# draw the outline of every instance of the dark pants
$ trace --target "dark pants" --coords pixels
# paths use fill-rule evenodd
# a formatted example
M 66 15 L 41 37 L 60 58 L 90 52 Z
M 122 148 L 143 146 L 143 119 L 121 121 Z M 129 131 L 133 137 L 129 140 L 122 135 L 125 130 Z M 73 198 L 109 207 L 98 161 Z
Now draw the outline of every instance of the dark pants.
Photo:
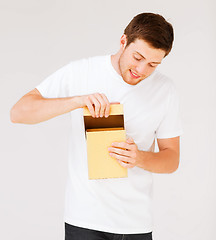
M 152 232 L 141 234 L 118 234 L 110 233 L 94 230 L 83 228 L 75 226 L 65 223 L 65 240 L 152 240 Z

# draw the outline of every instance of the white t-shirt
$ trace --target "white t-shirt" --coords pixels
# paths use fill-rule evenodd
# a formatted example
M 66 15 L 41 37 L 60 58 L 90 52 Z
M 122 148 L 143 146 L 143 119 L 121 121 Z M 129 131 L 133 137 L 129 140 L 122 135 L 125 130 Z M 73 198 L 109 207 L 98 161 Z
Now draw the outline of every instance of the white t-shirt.
M 96 93 L 104 93 L 110 102 L 119 102 L 123 104 L 124 114 L 124 121 L 127 137 L 132 137 L 137 145 L 139 150 L 148 151 L 152 145 L 155 138 L 170 138 L 178 136 L 182 134 L 182 130 L 179 115 L 179 106 L 178 97 L 172 80 L 163 75 L 156 70 L 147 78 L 143 80 L 136 85 L 130 85 L 125 82 L 120 75 L 116 72 L 111 63 L 111 55 L 91 57 L 71 62 L 44 80 L 41 84 L 36 87 L 44 98 L 57 98 Z M 123 234 L 131 234 L 151 232 L 153 228 L 151 199 L 152 197 L 152 173 L 138 167 L 128 169 L 128 178 L 121 178 L 90 180 L 88 178 L 87 152 L 83 114 L 83 109 L 81 108 L 70 112 L 71 118 L 71 129 L 69 145 L 68 168 L 69 174 L 66 188 L 64 221 L 68 223 L 76 226 L 108 232 Z

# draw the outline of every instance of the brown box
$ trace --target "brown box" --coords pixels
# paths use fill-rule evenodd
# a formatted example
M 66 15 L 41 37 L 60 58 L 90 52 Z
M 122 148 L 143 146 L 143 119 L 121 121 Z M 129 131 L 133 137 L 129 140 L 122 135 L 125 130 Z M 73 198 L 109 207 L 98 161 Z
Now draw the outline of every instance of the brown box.
M 84 118 L 87 147 L 88 165 L 88 169 L 89 179 L 117 178 L 123 177 L 127 177 L 127 169 L 123 167 L 119 164 L 117 160 L 109 155 L 108 147 L 111 147 L 112 142 L 119 142 L 126 141 L 126 132 L 124 128 L 123 104 L 110 104 L 110 114 L 108 118 L 93 118 L 90 113 L 87 107 L 84 107 Z

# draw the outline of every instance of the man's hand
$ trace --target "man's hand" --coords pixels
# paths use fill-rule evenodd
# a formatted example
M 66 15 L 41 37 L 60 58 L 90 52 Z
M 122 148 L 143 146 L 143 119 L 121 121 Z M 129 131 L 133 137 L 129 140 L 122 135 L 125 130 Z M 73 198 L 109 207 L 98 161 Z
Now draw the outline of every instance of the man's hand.
M 110 104 L 114 104 L 119 104 L 119 102 L 112 102 L 110 103 L 108 99 L 105 94 L 101 93 L 93 93 L 95 94 L 91 94 L 78 96 L 78 101 L 79 107 L 82 107 L 87 106 L 93 118 L 97 117 L 95 118 L 104 117 L 108 117 L 110 113 Z
M 127 139 L 126 142 L 113 142 L 111 147 L 108 148 L 110 156 L 114 157 L 118 161 L 120 165 L 126 168 L 133 168 L 134 166 L 138 166 L 141 160 L 141 155 L 139 150 L 133 139 L 131 137 Z
M 118 161 L 120 165 L 126 168 L 132 168 L 136 166 L 148 171 L 155 173 L 171 173 L 177 170 L 179 163 L 179 143 L 180 137 L 178 137 L 163 139 L 157 139 L 160 152 L 145 151 L 139 150 L 137 146 L 134 142 L 132 138 L 127 139 L 126 142 L 114 142 L 111 148 L 108 148 L 110 155 Z

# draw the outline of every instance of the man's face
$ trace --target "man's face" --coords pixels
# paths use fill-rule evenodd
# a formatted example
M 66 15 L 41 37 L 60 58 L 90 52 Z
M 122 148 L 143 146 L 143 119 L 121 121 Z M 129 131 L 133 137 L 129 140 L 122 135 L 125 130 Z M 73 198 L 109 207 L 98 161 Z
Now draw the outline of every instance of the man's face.
M 137 39 L 128 46 L 125 48 L 123 42 L 124 44 L 124 39 L 125 35 L 124 34 L 121 40 L 121 52 L 122 52 L 119 59 L 119 69 L 122 77 L 125 82 L 131 85 L 136 85 L 137 83 L 151 75 L 152 73 L 161 62 L 165 55 L 165 51 L 164 50 L 152 48 L 148 43 L 143 40 L 139 39 Z

